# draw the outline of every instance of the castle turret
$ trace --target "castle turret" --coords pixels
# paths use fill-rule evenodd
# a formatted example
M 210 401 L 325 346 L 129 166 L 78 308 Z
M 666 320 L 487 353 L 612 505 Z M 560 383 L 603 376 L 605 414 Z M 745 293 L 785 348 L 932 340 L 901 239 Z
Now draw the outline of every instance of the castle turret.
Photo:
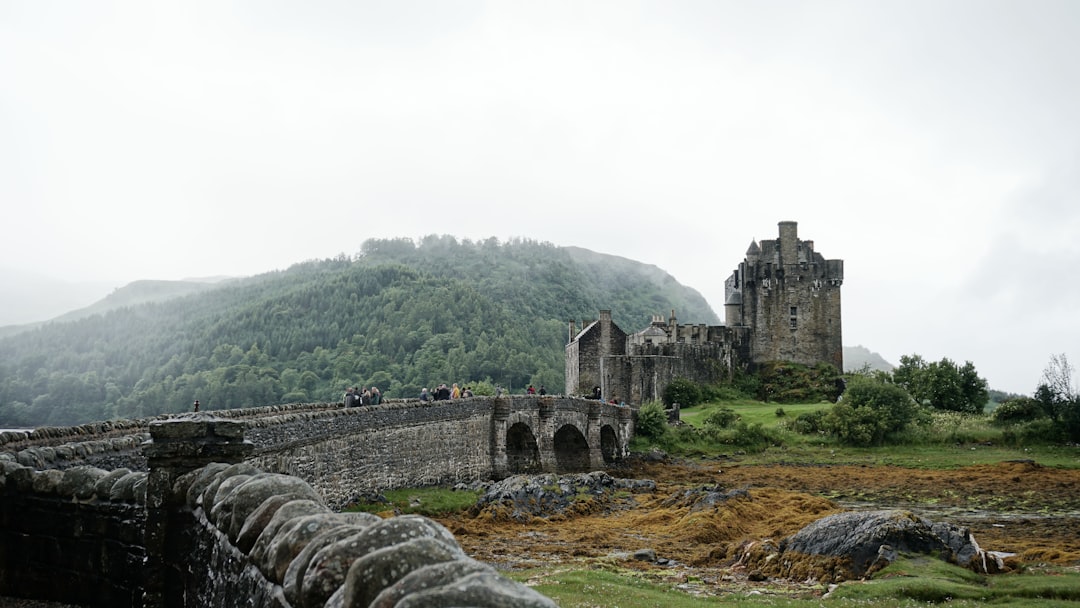
M 791 221 L 781 221 L 779 224 L 779 242 L 780 258 L 779 262 L 781 266 L 798 263 L 798 255 L 797 222 Z

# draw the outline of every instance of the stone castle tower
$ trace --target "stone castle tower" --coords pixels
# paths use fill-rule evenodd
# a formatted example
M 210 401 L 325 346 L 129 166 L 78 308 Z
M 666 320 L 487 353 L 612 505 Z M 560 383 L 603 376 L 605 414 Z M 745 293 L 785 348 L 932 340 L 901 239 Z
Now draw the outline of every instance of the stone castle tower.
M 566 395 L 589 395 L 599 386 L 603 398 L 636 404 L 660 398 L 671 380 L 680 377 L 707 384 L 728 380 L 736 370 L 751 370 L 756 364 L 772 361 L 789 361 L 812 366 L 824 362 L 843 370 L 840 292 L 843 276 L 843 260 L 827 260 L 814 250 L 814 242 L 798 240 L 796 221 L 779 222 L 779 239 L 752 241 L 745 259 L 725 282 L 725 326 L 678 325 L 674 310 L 666 321 L 661 315 L 654 316 L 649 327 L 629 335 L 612 322 L 610 311 L 600 311 L 599 320 L 583 323 L 579 332 L 572 321 L 566 351 Z
M 779 223 L 779 238 L 758 243 L 752 241 L 745 259 L 725 282 L 725 322 L 728 327 L 748 326 L 753 329 L 751 350 L 754 361 L 791 361 L 808 365 L 824 362 L 830 363 L 839 370 L 843 370 L 840 287 L 843 281 L 843 260 L 827 260 L 814 250 L 814 242 L 797 239 L 797 222 L 785 221 Z

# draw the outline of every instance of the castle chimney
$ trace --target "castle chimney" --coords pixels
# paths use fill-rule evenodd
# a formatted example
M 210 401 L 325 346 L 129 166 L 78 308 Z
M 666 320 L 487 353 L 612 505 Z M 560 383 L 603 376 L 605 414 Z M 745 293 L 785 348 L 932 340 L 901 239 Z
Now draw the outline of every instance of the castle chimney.
M 797 222 L 791 221 L 780 221 L 779 228 L 780 265 L 798 264 L 797 251 Z

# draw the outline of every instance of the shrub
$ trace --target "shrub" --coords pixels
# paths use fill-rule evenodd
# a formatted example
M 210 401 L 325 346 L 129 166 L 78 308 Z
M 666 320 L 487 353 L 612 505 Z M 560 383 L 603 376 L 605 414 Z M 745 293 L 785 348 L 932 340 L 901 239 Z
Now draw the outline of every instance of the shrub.
M 641 435 L 653 439 L 659 439 L 668 431 L 667 415 L 661 403 L 656 401 L 651 401 L 646 403 L 639 409 L 635 426 L 635 434 Z
M 782 441 L 781 435 L 774 430 L 764 427 L 761 423 L 747 424 L 739 420 L 730 439 L 732 443 L 751 452 L 762 452 L 774 445 L 780 445 Z
M 1034 399 L 1027 397 L 1021 397 L 1006 401 L 998 405 L 994 411 L 991 419 L 994 424 L 1004 425 L 1028 422 L 1041 418 L 1046 415 L 1041 404 Z
M 702 398 L 703 402 L 709 402 L 732 401 L 750 399 L 754 398 L 755 392 L 747 393 L 734 384 L 729 384 L 725 385 L 715 385 L 702 387 Z
M 792 424 L 792 430 L 798 433 L 807 435 L 821 433 L 825 428 L 825 418 L 828 412 L 824 410 L 815 410 L 815 411 L 803 413 L 798 416 Z
M 882 445 L 890 435 L 901 432 L 909 425 L 920 421 L 924 416 L 921 410 L 904 388 L 868 377 L 855 376 L 848 386 L 842 401 L 831 408 L 824 421 L 824 428 L 843 442 L 855 446 Z
M 701 421 L 707 426 L 721 428 L 727 428 L 736 422 L 740 420 L 740 416 L 730 408 L 724 407 L 720 407 L 709 412 Z
M 664 391 L 663 398 L 663 402 L 665 406 L 670 406 L 676 403 L 683 407 L 691 407 L 702 402 L 702 391 L 698 384 L 684 378 L 675 378 L 672 382 L 668 384 Z
M 763 364 L 759 371 L 761 382 L 761 400 L 783 403 L 804 403 L 824 401 L 834 402 L 840 393 L 842 385 L 841 377 L 834 366 L 824 363 L 811 367 L 789 362 L 776 361 Z

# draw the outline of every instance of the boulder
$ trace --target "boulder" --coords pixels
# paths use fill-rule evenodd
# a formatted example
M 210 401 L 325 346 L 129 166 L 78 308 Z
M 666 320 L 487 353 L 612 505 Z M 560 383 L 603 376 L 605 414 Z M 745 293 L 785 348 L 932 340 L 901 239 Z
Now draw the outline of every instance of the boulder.
M 950 524 L 934 523 L 909 511 L 901 510 L 878 510 L 849 512 L 830 515 L 816 521 L 774 546 L 767 542 L 757 545 L 756 556 L 751 555 L 746 563 L 755 565 L 767 574 L 800 578 L 810 576 L 832 582 L 866 576 L 886 566 L 901 555 L 927 555 L 982 572 L 999 571 L 998 561 L 986 559 L 986 554 L 978 546 L 968 529 Z

